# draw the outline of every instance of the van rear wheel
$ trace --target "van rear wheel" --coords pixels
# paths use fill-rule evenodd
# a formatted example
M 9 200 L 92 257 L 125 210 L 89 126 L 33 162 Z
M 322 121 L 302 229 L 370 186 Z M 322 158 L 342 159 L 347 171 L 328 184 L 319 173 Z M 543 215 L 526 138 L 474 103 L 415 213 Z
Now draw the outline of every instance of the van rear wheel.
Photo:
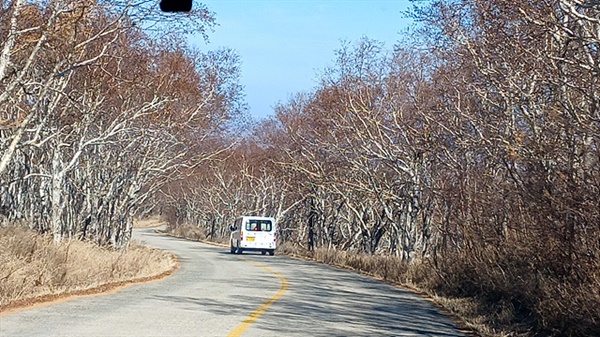
M 269 255 L 272 256 L 274 255 L 274 250 L 269 250 Z

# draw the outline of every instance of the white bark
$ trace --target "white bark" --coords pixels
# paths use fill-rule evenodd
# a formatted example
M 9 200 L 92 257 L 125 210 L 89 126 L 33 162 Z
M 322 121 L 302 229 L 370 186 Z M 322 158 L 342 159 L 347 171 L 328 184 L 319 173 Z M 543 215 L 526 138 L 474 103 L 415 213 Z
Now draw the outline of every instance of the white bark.
M 6 71 L 10 64 L 10 56 L 18 34 L 17 31 L 17 25 L 19 16 L 25 0 L 15 0 L 12 5 L 14 9 L 11 17 L 10 24 L 10 28 L 7 35 L 4 45 L 0 54 L 0 82 L 4 79 L 6 75 Z M 0 172 L 1 175 L 1 169 Z

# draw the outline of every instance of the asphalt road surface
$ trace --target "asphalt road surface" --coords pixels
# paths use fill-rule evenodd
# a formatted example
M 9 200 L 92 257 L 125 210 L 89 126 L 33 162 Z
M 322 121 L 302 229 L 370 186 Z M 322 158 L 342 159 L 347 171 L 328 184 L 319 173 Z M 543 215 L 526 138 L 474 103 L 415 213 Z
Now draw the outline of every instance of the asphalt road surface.
M 77 298 L 64 302 L 18 312 L 0 317 L 0 337 L 67 336 L 120 336 L 134 337 L 169 336 L 180 337 L 195 336 L 261 337 L 280 336 L 464 336 L 449 318 L 441 314 L 431 303 L 412 293 L 347 271 L 277 255 L 271 256 L 248 252 L 240 256 L 229 254 L 228 249 L 169 237 L 154 233 L 152 229 L 135 231 L 134 237 L 146 244 L 171 251 L 180 257 L 181 269 L 172 276 L 161 281 L 131 286 L 113 294 Z

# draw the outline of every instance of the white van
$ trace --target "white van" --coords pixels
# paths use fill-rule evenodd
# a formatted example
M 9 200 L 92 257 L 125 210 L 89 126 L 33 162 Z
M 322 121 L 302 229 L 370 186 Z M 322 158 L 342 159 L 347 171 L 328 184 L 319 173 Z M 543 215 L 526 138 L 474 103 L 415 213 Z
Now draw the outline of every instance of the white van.
M 271 217 L 249 216 L 242 216 L 237 218 L 231 228 L 232 231 L 230 239 L 230 252 L 240 254 L 244 251 L 260 251 L 264 256 L 267 252 L 273 256 L 276 248 L 276 226 L 275 219 Z

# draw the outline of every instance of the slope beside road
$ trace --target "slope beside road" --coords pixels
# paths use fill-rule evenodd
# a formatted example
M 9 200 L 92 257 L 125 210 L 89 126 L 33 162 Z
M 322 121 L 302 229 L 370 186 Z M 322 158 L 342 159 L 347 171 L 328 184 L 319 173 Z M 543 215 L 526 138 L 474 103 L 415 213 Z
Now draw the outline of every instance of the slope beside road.
M 265 256 L 249 253 L 241 256 L 229 254 L 228 249 L 156 234 L 153 229 L 135 229 L 134 237 L 143 243 L 173 252 L 179 256 L 181 267 L 178 272 L 163 281 L 131 286 L 115 294 L 74 299 L 70 301 L 24 311 L 0 317 L 0 336 L 178 336 L 259 336 L 263 337 L 276 336 L 465 336 L 448 317 L 442 315 L 436 307 L 416 294 L 343 270 L 281 256 Z

